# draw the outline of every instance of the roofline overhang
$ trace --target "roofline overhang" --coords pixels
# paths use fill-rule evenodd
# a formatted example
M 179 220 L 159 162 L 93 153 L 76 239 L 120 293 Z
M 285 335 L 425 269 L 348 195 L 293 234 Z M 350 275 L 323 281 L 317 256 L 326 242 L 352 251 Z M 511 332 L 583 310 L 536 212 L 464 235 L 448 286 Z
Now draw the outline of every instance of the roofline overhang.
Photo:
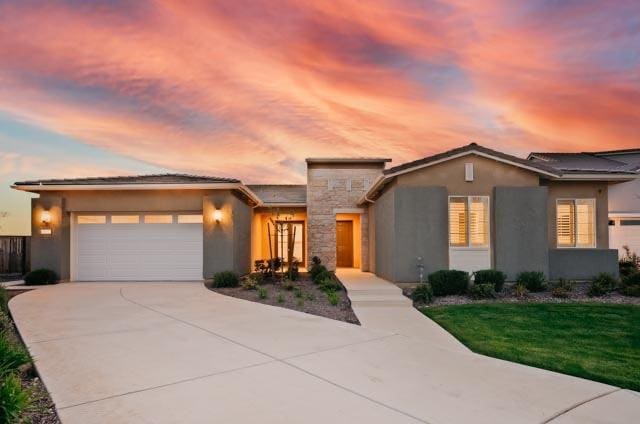
M 288 208 L 306 208 L 308 204 L 304 203 L 288 203 L 284 202 L 280 203 L 275 203 L 263 202 L 260 206 L 260 207 L 273 208 L 283 207 Z
M 393 161 L 391 158 L 306 158 L 305 160 L 307 164 L 324 163 L 369 163 L 382 164 Z
M 574 174 L 568 173 L 555 178 L 550 178 L 550 180 L 559 181 L 613 181 L 620 182 L 629 181 L 640 178 L 640 174 L 627 174 L 629 173 L 621 174 L 600 173 L 596 173 Z
M 172 184 L 158 183 L 153 184 L 13 184 L 11 188 L 22 191 L 37 193 L 45 191 L 117 191 L 140 190 L 239 190 L 258 206 L 262 205 L 262 202 L 256 194 L 242 183 L 194 183 L 182 184 L 176 183 Z

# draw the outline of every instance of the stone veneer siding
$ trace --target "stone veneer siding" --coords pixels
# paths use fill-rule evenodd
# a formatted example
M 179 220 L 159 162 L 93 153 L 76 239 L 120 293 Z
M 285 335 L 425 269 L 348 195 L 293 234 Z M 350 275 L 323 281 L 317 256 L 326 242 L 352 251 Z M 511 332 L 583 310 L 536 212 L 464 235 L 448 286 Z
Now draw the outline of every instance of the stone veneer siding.
M 319 256 L 328 269 L 332 270 L 336 269 L 336 213 L 353 213 L 360 210 L 361 242 L 361 269 L 369 270 L 369 223 L 367 209 L 358 207 L 357 202 L 365 192 L 382 172 L 383 164 L 357 163 L 309 163 L 307 171 L 307 225 L 308 230 L 307 257 Z

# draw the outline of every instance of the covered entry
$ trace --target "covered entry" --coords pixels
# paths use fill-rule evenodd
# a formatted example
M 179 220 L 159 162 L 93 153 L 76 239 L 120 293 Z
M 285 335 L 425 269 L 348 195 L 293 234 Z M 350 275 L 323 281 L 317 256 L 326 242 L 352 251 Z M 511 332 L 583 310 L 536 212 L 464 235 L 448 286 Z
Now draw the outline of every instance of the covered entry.
M 336 266 L 340 268 L 361 268 L 362 245 L 361 213 L 336 213 Z

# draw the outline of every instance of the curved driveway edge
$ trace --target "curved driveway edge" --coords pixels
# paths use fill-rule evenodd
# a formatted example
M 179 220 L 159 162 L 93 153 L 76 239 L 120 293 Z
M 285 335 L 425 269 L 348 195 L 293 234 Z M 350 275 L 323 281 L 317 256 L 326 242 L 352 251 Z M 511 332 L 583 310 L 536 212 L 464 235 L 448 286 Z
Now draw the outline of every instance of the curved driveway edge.
M 444 349 L 412 337 L 367 328 L 297 312 L 223 296 L 205 289 L 202 284 L 180 283 L 71 283 L 48 287 L 14 297 L 9 304 L 16 324 L 65 423 L 185 423 L 214 422 L 309 423 L 498 422 L 541 423 L 552 419 L 583 423 L 593 399 L 601 405 L 594 409 L 606 413 L 610 423 L 640 414 L 640 400 L 634 392 L 620 391 L 614 387 L 451 349 Z

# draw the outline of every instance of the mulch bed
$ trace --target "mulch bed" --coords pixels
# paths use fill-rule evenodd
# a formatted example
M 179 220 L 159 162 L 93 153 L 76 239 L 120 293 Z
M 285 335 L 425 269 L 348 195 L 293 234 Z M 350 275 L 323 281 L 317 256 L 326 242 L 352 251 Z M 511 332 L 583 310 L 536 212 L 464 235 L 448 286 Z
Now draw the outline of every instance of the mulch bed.
M 279 282 L 266 282 L 260 285 L 268 290 L 268 297 L 260 300 L 257 290 L 247 290 L 240 286 L 231 288 L 213 288 L 210 280 L 204 284 L 211 290 L 224 295 L 269 305 L 281 307 L 354 324 L 360 324 L 351 307 L 350 301 L 344 289 L 337 292 L 340 300 L 336 307 L 330 304 L 325 293 L 318 289 L 318 286 L 313 283 L 309 277 L 301 275 L 299 279 L 293 282 L 293 286 L 300 289 L 302 293 L 302 298 L 296 297 L 296 290 L 288 290 Z
M 27 411 L 21 416 L 22 422 L 37 424 L 60 424 L 61 422 L 58 416 L 53 402 L 43 383 L 39 377 L 33 365 L 29 364 L 20 370 L 19 374 L 23 387 L 28 388 L 32 391 L 32 402 Z M 12 335 L 18 343 L 23 343 L 17 332 L 14 325 L 12 331 Z M 15 296 L 25 291 L 9 291 L 8 293 L 10 298 Z
M 455 295 L 434 297 L 431 304 L 414 303 L 418 307 L 426 306 L 456 305 L 486 303 L 560 303 L 585 302 L 615 304 L 623 304 L 640 305 L 640 297 L 635 297 L 625 296 L 617 292 L 613 292 L 601 297 L 590 297 L 586 294 L 591 282 L 576 282 L 573 291 L 569 293 L 569 298 L 557 298 L 552 296 L 550 290 L 536 293 L 527 293 L 524 297 L 520 298 L 515 295 L 512 284 L 506 283 L 501 293 L 496 293 L 496 299 L 480 299 L 476 300 L 464 295 Z M 413 289 L 405 288 L 402 293 L 409 297 Z

